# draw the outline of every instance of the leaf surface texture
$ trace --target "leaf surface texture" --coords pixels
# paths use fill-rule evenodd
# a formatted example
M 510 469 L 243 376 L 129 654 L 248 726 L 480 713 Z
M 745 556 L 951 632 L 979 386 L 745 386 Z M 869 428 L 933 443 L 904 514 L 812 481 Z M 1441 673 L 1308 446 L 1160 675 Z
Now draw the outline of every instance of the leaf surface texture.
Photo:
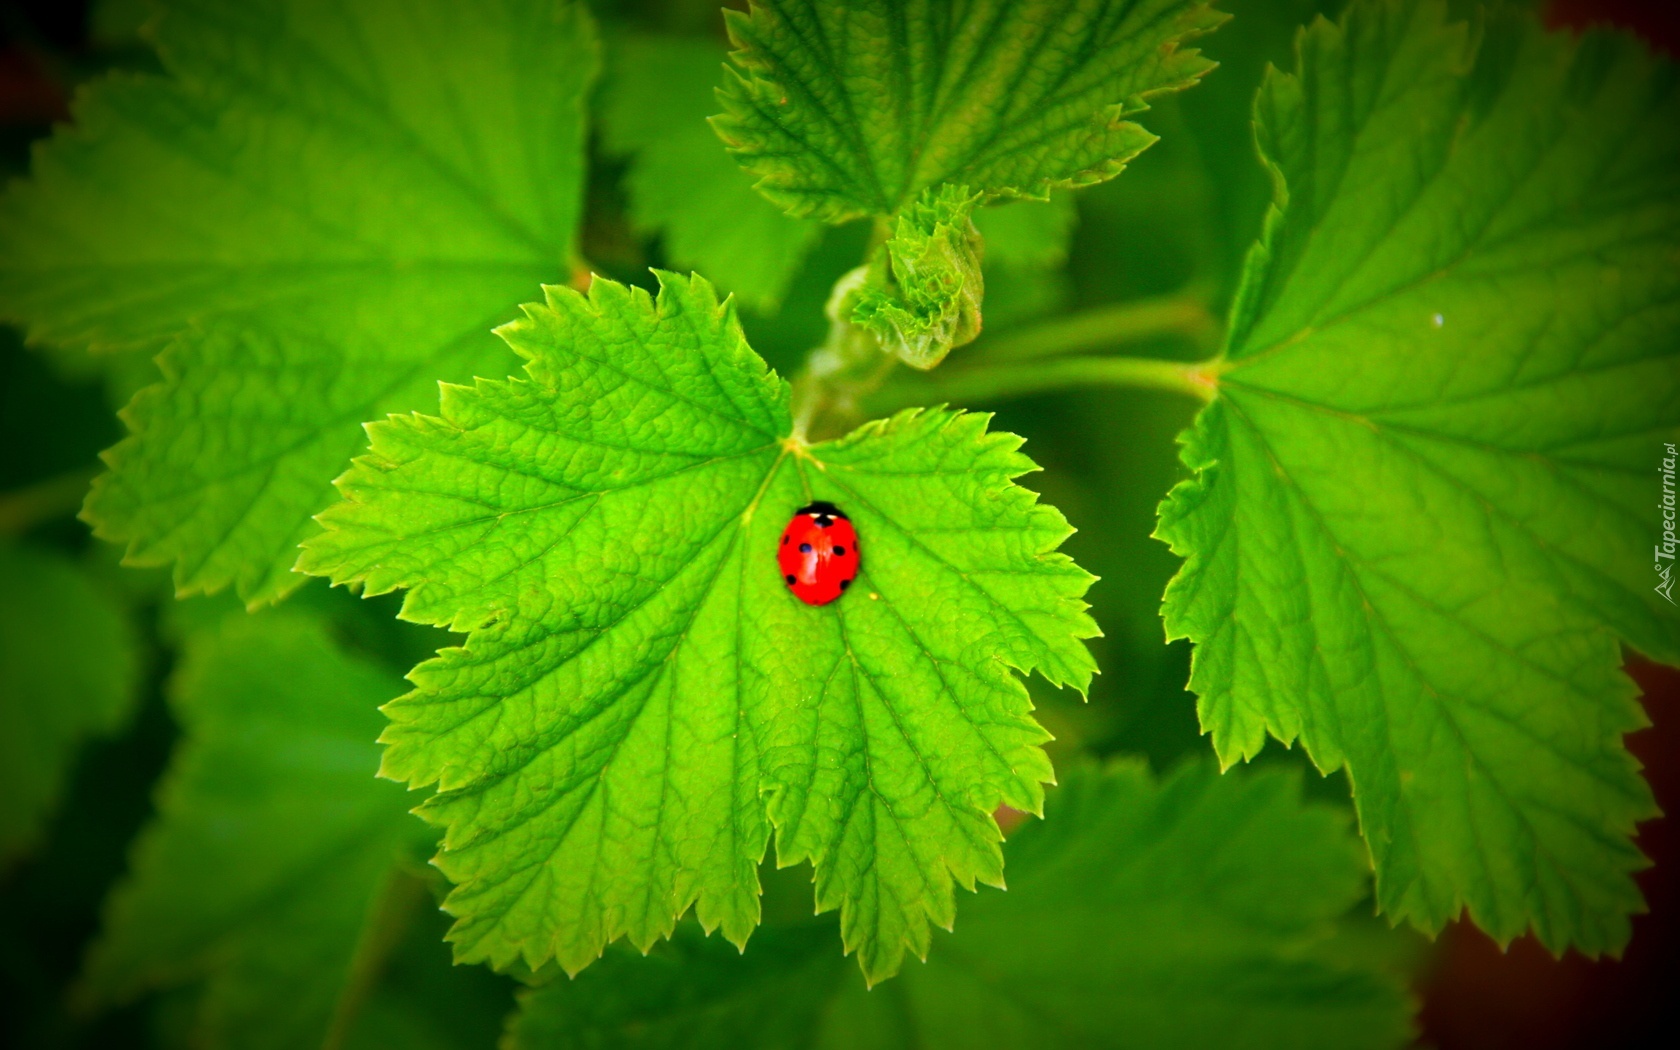
M 1380 908 L 1432 932 L 1464 908 L 1501 942 L 1532 928 L 1553 950 L 1618 951 L 1642 902 L 1630 874 L 1644 865 L 1630 834 L 1656 807 L 1621 737 L 1645 724 L 1617 652 L 1621 640 L 1663 661 L 1680 659 L 1680 617 L 1651 587 L 1664 444 L 1680 436 L 1680 276 L 1673 262 L 1680 212 L 1680 89 L 1672 67 L 1618 36 L 1545 34 L 1529 18 L 1493 17 L 1480 37 L 1446 19 L 1442 5 L 1362 2 L 1339 24 L 1318 20 L 1300 36 L 1298 70 L 1269 76 L 1256 102 L 1257 132 L 1278 193 L 1234 307 L 1218 398 L 1185 436 L 1184 462 L 1197 473 L 1162 505 L 1159 534 L 1188 560 L 1164 599 L 1168 635 L 1197 641 L 1192 681 L 1204 725 L 1225 763 L 1253 756 L 1269 735 L 1302 742 L 1321 769 L 1346 768 L 1376 869 Z
M 621 935 L 646 949 L 692 905 L 702 924 L 741 944 L 758 920 L 756 868 L 776 827 L 780 862 L 814 861 L 819 909 L 841 908 L 846 941 L 872 978 L 894 973 L 905 949 L 925 952 L 930 924 L 954 920 L 952 885 L 1001 880 L 996 805 L 1036 810 L 1050 771 L 1019 670 L 1083 689 L 1095 667 L 1081 639 L 1096 632 L 1079 601 L 1091 578 L 1055 549 L 1071 529 L 1011 479 L 1034 468 L 1012 435 L 987 433 L 983 417 L 946 411 L 908 412 L 814 447 L 791 438 L 787 387 L 745 343 L 732 308 L 703 279 L 662 274 L 658 297 L 597 278 L 588 297 L 558 287 L 502 333 L 527 363 L 525 376 L 444 388 L 440 416 L 407 415 L 370 426 L 372 448 L 339 483 L 347 499 L 321 516 L 328 531 L 306 544 L 305 569 L 377 593 L 407 587 L 403 616 L 468 633 L 467 641 L 414 671 L 415 692 L 388 706 L 386 774 L 440 791 L 423 812 L 447 830 L 438 864 L 458 885 L 448 902 L 460 959 L 581 969 Z M 777 542 L 793 511 L 816 498 L 837 503 L 857 525 L 863 573 L 832 606 L 808 607 L 790 595 L 776 567 Z
M 792 215 L 839 222 L 864 215 L 892 215 L 930 186 L 959 183 L 983 194 L 1042 198 L 1053 188 L 1084 186 L 1111 178 L 1155 138 L 1129 118 L 1147 108 L 1147 97 L 1188 87 L 1212 66 L 1185 43 L 1216 28 L 1224 16 L 1198 0 L 875 0 L 838 5 L 808 0 L 754 0 L 748 12 L 726 11 L 734 67 L 720 95 L 724 111 L 713 123 L 765 196 Z
M 101 536 L 127 544 L 134 564 L 173 564 L 183 593 L 236 588 L 247 601 L 271 600 L 302 581 L 290 570 L 311 515 L 332 500 L 330 482 L 361 443 L 360 422 L 428 402 L 435 380 L 505 370 L 506 351 L 490 334 L 540 282 L 563 278 L 572 262 L 582 181 L 583 97 L 595 66 L 593 30 L 578 4 L 531 0 L 330 3 L 323 0 L 169 0 L 152 29 L 164 75 L 110 75 L 77 96 L 74 123 L 36 150 L 32 175 L 0 196 L 0 316 L 23 323 L 34 340 L 105 354 L 163 352 L 164 381 L 140 393 L 125 415 L 134 435 L 113 450 L 86 512 Z

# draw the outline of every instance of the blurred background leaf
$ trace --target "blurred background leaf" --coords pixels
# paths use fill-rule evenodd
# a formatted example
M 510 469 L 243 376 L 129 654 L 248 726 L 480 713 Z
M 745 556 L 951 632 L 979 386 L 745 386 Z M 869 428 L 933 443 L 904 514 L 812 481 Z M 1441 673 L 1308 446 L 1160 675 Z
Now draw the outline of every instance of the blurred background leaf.
M 416 869 L 433 839 L 396 785 L 376 780 L 378 704 L 402 689 L 396 674 L 336 649 L 317 620 L 288 611 L 252 617 L 235 610 L 189 635 L 168 696 L 184 733 L 157 795 L 158 816 L 134 845 L 132 872 L 107 905 L 105 930 L 90 954 L 80 997 L 92 1006 L 127 1001 L 145 991 L 205 980 L 192 1038 L 209 1046 L 280 1048 L 338 1042 L 428 888 Z
M 13 544 L 0 537 L 0 872 L 37 841 L 43 824 L 60 795 L 78 749 L 88 737 L 113 733 L 131 716 L 137 695 L 140 659 L 134 629 L 121 605 L 73 562 L 55 551 Z
M 1088 1047 L 1394 1047 L 1409 1041 L 1409 1013 L 1393 937 L 1374 951 L 1356 952 L 1336 944 L 1333 921 L 1361 896 L 1367 869 L 1343 812 L 1299 801 L 1298 776 L 1269 772 L 1220 775 L 1203 759 L 1158 780 L 1140 764 L 1067 763 L 1062 785 L 1048 796 L 1045 819 L 1020 828 L 1008 843 L 1009 891 L 983 890 L 964 906 L 956 932 L 936 938 L 926 963 L 871 991 L 834 953 L 835 924 L 820 920 L 766 928 L 742 954 L 686 925 L 678 939 L 641 958 L 620 949 L 573 981 L 557 980 L 525 993 L 508 1033 L 511 1050 L 572 1048 L 795 1047 L 1083 1048 Z

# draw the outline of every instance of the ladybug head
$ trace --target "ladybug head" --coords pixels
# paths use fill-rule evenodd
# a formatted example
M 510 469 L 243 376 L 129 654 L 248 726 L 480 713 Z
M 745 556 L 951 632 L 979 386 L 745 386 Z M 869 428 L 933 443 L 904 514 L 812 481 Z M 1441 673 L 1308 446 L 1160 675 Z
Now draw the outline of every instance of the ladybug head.
M 849 520 L 847 515 L 833 504 L 825 501 L 815 501 L 794 512 L 799 515 L 808 515 L 814 517 L 826 516 L 841 519 Z

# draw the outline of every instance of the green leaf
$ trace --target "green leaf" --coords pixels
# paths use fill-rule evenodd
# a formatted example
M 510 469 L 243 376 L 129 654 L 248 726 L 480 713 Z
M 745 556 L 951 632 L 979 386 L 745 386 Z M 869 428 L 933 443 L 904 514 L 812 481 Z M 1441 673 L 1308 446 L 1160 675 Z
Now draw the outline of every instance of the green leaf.
M 720 97 L 725 111 L 713 124 L 765 196 L 791 214 L 838 222 L 866 215 L 893 215 L 923 190 L 943 183 L 962 184 L 988 195 L 1045 197 L 1051 189 L 1089 185 L 1113 177 L 1155 138 L 1129 118 L 1145 110 L 1148 97 L 1188 87 L 1212 65 L 1183 44 L 1218 27 L 1224 17 L 1200 0 L 991 0 L 953 7 L 938 0 L 870 0 L 842 5 L 800 0 L 754 0 L 748 12 L 724 12 L 736 53 Z
M 1010 668 L 1083 689 L 1094 667 L 1080 639 L 1095 633 L 1079 599 L 1091 578 L 1054 550 L 1070 529 L 1059 514 L 1010 481 L 1033 467 L 1011 435 L 985 433 L 985 418 L 946 411 L 906 413 L 814 447 L 791 437 L 787 387 L 746 345 L 732 308 L 705 281 L 661 273 L 659 298 L 598 278 L 587 298 L 559 287 L 501 333 L 528 362 L 525 377 L 444 387 L 440 417 L 409 415 L 369 425 L 373 449 L 339 481 L 347 500 L 320 516 L 327 531 L 306 543 L 303 568 L 376 593 L 408 587 L 402 616 L 468 633 L 467 643 L 415 669 L 415 692 L 387 706 L 385 773 L 440 792 L 421 812 L 448 829 L 437 864 L 457 885 L 448 902 L 459 959 L 537 967 L 552 958 L 574 973 L 621 935 L 646 949 L 692 904 L 701 923 L 742 944 L 758 920 L 756 869 L 773 823 L 782 864 L 815 861 L 819 908 L 841 907 L 847 943 L 873 978 L 896 971 L 904 949 L 926 950 L 928 923 L 953 921 L 952 882 L 1000 881 L 999 834 L 989 814 L 1000 802 L 1035 811 L 1050 771 L 1024 687 Z M 775 564 L 778 538 L 794 510 L 816 497 L 840 504 L 858 527 L 864 566 L 854 588 L 830 607 L 807 607 L 790 595 Z
M 667 943 L 644 956 L 625 950 L 610 950 L 595 968 L 571 980 L 557 980 L 519 992 L 519 1009 L 508 1017 L 503 1050 L 543 1050 L 573 1047 L 611 1048 L 793 1048 L 834 1044 L 822 1029 L 825 1009 L 841 988 L 863 983 L 836 949 L 834 923 L 822 920 L 790 929 L 767 924 L 744 953 L 685 922 Z
M 249 619 L 239 615 L 191 638 L 169 697 L 185 734 L 157 798 L 158 815 L 138 840 L 130 874 L 108 903 L 105 929 L 89 958 L 83 993 L 96 1003 L 120 1002 L 152 988 L 207 979 L 195 1026 L 204 1046 L 279 1047 L 320 1046 L 329 1032 L 342 1029 L 376 972 L 393 893 L 414 882 L 395 866 L 432 837 L 411 815 L 401 787 L 376 780 L 378 704 L 397 691 L 396 676 L 336 650 L 316 623 L 302 617 L 271 615 Z
M 27 324 L 31 338 L 101 352 L 166 350 L 163 382 L 138 396 L 126 417 L 136 433 L 108 455 L 112 469 L 90 498 L 87 514 L 101 536 L 127 545 L 134 564 L 174 564 L 182 593 L 234 586 L 251 602 L 275 598 L 302 581 L 289 571 L 311 515 L 331 501 L 330 481 L 361 441 L 360 422 L 426 402 L 435 379 L 501 373 L 510 361 L 490 333 L 538 283 L 563 275 L 572 261 L 582 176 L 582 100 L 596 63 L 589 18 L 577 3 L 513 0 L 467 6 L 442 0 L 331 5 L 292 0 L 170 0 L 152 31 L 168 76 L 113 75 L 80 93 L 75 122 L 36 151 L 33 176 L 0 196 L 0 316 Z
M 768 930 L 743 957 L 714 941 L 685 935 L 647 960 L 614 952 L 608 963 L 574 981 L 556 981 L 524 993 L 506 1040 L 510 1050 L 574 1047 L 1208 1047 L 1397 1047 L 1408 1043 L 1408 1004 L 1399 977 L 1371 958 L 1346 966 L 1326 942 L 1333 921 L 1362 895 L 1366 866 L 1337 812 L 1300 803 L 1296 778 L 1276 773 L 1217 776 L 1208 765 L 1193 765 L 1158 783 L 1137 763 L 1102 770 L 1077 764 L 1049 801 L 1047 821 L 1028 824 L 1009 841 L 1010 892 L 984 894 L 965 908 L 964 925 L 935 945 L 925 967 L 911 967 L 892 984 L 870 991 L 838 965 L 827 924 Z
M 665 257 L 678 268 L 698 270 L 749 307 L 770 308 L 779 303 L 797 269 L 823 228 L 818 224 L 790 217 L 752 190 L 752 179 L 734 162 L 706 121 L 715 108 L 713 91 L 727 53 L 720 43 L 704 39 L 631 35 L 612 38 L 600 102 L 602 139 L 609 152 L 632 155 L 631 167 L 625 178 L 631 221 L 640 233 L 662 235 Z
M 1680 273 L 1672 263 L 1680 216 L 1680 78 L 1628 39 L 1544 34 L 1531 20 L 1493 19 L 1480 36 L 1446 21 L 1442 5 L 1364 2 L 1337 25 L 1318 20 L 1300 37 L 1298 73 L 1269 75 L 1256 104 L 1260 142 L 1277 184 L 1277 200 L 1234 307 L 1218 395 L 1185 438 L 1184 462 L 1198 473 L 1162 505 L 1159 535 L 1188 560 L 1164 600 L 1168 633 L 1198 642 L 1192 678 L 1204 727 L 1225 763 L 1255 755 L 1268 735 L 1302 742 L 1321 769 L 1346 768 L 1375 865 L 1380 907 L 1431 932 L 1464 909 L 1502 943 L 1531 928 L 1554 950 L 1615 951 L 1628 940 L 1628 914 L 1643 909 L 1630 873 L 1645 865 L 1629 836 L 1656 808 L 1621 737 L 1646 723 L 1619 665 L 1618 638 L 1661 660 L 1680 661 L 1680 618 L 1655 590 L 1650 545 L 1659 538 L 1663 444 L 1680 438 Z
M 969 215 L 979 198 L 963 187 L 944 186 L 927 191 L 897 218 L 893 234 L 880 249 L 884 261 L 882 285 L 863 286 L 852 310 L 851 321 L 875 334 L 883 349 L 918 369 L 927 370 L 937 366 L 952 348 L 971 342 L 980 332 L 984 285 L 981 264 L 984 245 Z
M 138 658 L 133 630 L 121 608 L 73 563 L 46 551 L 0 541 L 0 801 L 0 870 L 34 845 L 62 790 L 80 744 L 89 737 L 115 731 L 132 711 L 136 695 Z

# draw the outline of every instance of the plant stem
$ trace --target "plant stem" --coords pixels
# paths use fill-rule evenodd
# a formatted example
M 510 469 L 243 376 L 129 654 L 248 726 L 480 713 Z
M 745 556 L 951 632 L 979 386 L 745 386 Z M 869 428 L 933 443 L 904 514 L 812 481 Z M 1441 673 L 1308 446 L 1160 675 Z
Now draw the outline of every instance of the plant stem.
M 849 322 L 851 295 L 880 261 L 874 247 L 891 233 L 886 220 L 877 220 L 867 263 L 840 278 L 826 306 L 831 328 L 824 344 L 813 351 L 793 384 L 794 435 L 802 441 L 838 436 L 868 417 L 911 405 L 945 401 L 973 404 L 1042 391 L 1085 386 L 1126 386 L 1172 391 L 1211 401 L 1217 393 L 1218 363 L 1188 363 L 1157 359 L 1060 355 L 1106 348 L 1166 336 L 1180 336 L 1206 347 L 1219 330 L 1200 289 L 1194 287 L 1169 295 L 1100 307 L 1026 326 L 997 337 L 982 336 L 960 364 L 929 373 L 905 374 L 892 355 L 883 353 L 878 341 Z M 896 370 L 901 378 L 882 387 Z
M 1121 357 L 1075 357 L 1018 364 L 974 364 L 952 368 L 922 379 L 902 381 L 870 402 L 870 408 L 886 411 L 910 405 L 946 402 L 961 404 L 985 404 L 1012 397 L 1060 389 L 1113 386 L 1163 390 L 1210 401 L 1217 397 L 1219 361 L 1183 362 L 1158 359 Z
M 841 435 L 862 420 L 860 402 L 879 387 L 896 365 L 896 358 L 883 352 L 876 338 L 851 323 L 849 317 L 853 293 L 869 279 L 870 263 L 843 274 L 832 290 L 825 309 L 831 325 L 824 343 L 811 352 L 802 371 L 793 380 L 793 434 L 799 441 L 820 440 Z
M 430 896 L 424 879 L 399 863 L 387 872 L 374 900 L 372 911 L 365 923 L 323 1044 L 329 1050 L 340 1047 L 385 970 L 387 963 Z
M 0 495 L 0 535 L 14 535 L 26 532 L 37 525 L 57 518 L 74 515 L 80 508 L 89 486 L 100 469 L 96 466 L 79 468 Z
M 1182 292 L 1171 295 L 1095 308 L 1022 328 L 976 343 L 971 359 L 989 362 L 1020 361 L 1118 345 L 1166 335 L 1184 335 L 1203 343 L 1213 335 L 1217 326 L 1200 293 Z

